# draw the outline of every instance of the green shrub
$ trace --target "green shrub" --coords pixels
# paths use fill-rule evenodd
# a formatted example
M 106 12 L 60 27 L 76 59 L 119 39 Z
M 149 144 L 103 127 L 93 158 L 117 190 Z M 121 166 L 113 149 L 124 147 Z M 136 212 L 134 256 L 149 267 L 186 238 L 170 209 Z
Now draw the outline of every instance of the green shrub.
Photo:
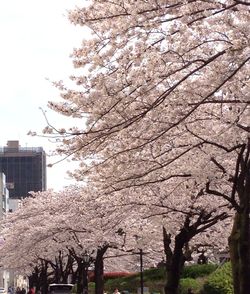
M 178 293 L 182 294 L 186 294 L 189 288 L 191 288 L 195 293 L 201 288 L 200 284 L 197 280 L 190 278 L 185 278 L 180 280 L 180 292 Z
M 143 272 L 143 276 L 146 280 L 150 280 L 152 281 L 165 279 L 165 268 L 151 268 L 153 269 L 148 269 Z
M 140 288 L 140 274 L 138 273 L 136 274 L 125 277 L 116 279 L 110 279 L 105 282 L 105 289 L 108 293 L 113 292 L 116 287 L 118 287 L 120 291 L 120 292 L 124 290 L 129 290 L 130 293 L 137 293 L 137 289 Z M 150 292 L 158 292 L 163 293 L 163 289 L 165 284 L 165 270 L 163 269 L 151 269 L 143 271 L 144 286 L 149 288 Z
M 89 282 L 88 285 L 88 293 L 90 294 L 94 294 L 95 292 L 95 283 L 93 282 Z
M 207 294 L 233 294 L 232 274 L 231 269 L 231 263 L 226 263 L 220 268 L 219 268 L 209 276 L 208 280 L 205 282 L 202 293 Z
M 126 277 L 123 278 L 111 279 L 105 282 L 105 290 L 109 292 L 113 292 L 115 288 L 119 287 L 120 292 L 123 290 L 128 290 L 129 288 L 131 292 L 137 292 L 137 289 L 140 285 L 140 277 L 137 275 L 134 276 Z
M 196 265 L 192 265 L 184 267 L 182 275 L 182 278 L 192 278 L 194 279 L 199 277 L 203 277 L 208 275 L 215 271 L 217 269 L 218 265 L 212 264 L 204 264 L 198 265 L 200 264 L 194 264 Z

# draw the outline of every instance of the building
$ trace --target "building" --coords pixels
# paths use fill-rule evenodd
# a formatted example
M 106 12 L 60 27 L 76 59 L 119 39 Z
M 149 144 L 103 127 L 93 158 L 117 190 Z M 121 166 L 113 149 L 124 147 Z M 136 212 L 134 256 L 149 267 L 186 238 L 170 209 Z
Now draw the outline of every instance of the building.
M 0 172 L 0 204 L 1 202 L 0 209 L 0 220 L 2 220 L 5 216 L 7 214 L 5 213 L 9 211 L 9 193 L 7 188 L 6 187 L 6 178 L 4 173 Z M 9 283 L 10 277 L 9 271 L 3 270 L 0 264 L 0 287 L 4 288 L 7 291 Z M 0 238 L 0 245 L 1 247 L 1 243 L 4 242 L 4 241 L 1 235 Z
M 4 173 L 0 172 L 0 192 L 1 190 L 0 197 L 0 204 L 1 202 L 0 209 L 0 219 L 2 219 L 4 217 L 5 213 L 9 211 L 9 192 L 6 186 L 6 177 Z
M 5 214 L 11 211 L 15 211 L 20 205 L 20 199 L 29 196 L 29 192 L 34 191 L 34 192 L 46 190 L 46 154 L 42 147 L 23 147 L 19 146 L 19 141 L 8 141 L 6 147 L 0 147 L 0 192 L 1 190 L 0 199 L 0 219 L 4 218 Z M 22 276 L 17 276 L 13 271 L 1 269 L 1 263 L 0 265 L 0 287 L 4 287 L 6 294 L 8 287 L 15 287 L 20 286 L 27 288 L 28 279 Z M 0 235 L 0 241 L 4 242 Z
M 6 176 L 6 185 L 9 191 L 9 195 L 10 201 L 16 199 L 20 199 L 28 196 L 31 191 L 37 192 L 46 190 L 46 156 L 45 152 L 42 147 L 23 147 L 19 146 L 19 141 L 8 141 L 6 147 L 0 147 L 0 172 L 3 172 Z

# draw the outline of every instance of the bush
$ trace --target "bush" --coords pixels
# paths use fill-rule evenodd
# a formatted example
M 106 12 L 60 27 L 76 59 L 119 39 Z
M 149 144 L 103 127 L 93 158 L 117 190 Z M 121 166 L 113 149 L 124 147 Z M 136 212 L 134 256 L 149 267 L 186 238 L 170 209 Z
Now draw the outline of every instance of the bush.
M 118 287 L 120 291 L 120 292 L 124 290 L 129 290 L 130 293 L 137 293 L 137 289 L 140 288 L 140 275 L 139 273 L 128 276 L 116 279 L 110 279 L 106 281 L 105 282 L 105 291 L 110 292 L 108 293 L 113 292 L 116 287 Z M 144 286 L 149 288 L 150 292 L 158 292 L 163 293 L 162 289 L 164 288 L 165 282 L 165 270 L 163 269 L 148 269 L 150 270 L 145 270 L 143 273 L 144 282 Z
M 88 293 L 90 294 L 94 294 L 95 292 L 95 283 L 91 282 L 89 283 L 88 284 Z
M 180 292 L 178 293 L 182 294 L 186 294 L 189 288 L 190 288 L 195 292 L 196 292 L 201 288 L 200 284 L 197 280 L 190 278 L 185 278 L 180 280 Z
M 182 278 L 190 278 L 195 279 L 199 277 L 203 277 L 208 275 L 215 271 L 217 269 L 218 265 L 212 264 L 204 264 L 198 265 L 200 264 L 194 264 L 196 265 L 192 265 L 184 267 L 182 275 Z
M 153 269 L 148 269 L 143 272 L 143 275 L 146 280 L 148 280 L 152 281 L 165 279 L 166 274 L 165 272 L 165 268 L 151 268 Z
M 208 280 L 205 282 L 202 293 L 207 294 L 233 294 L 232 274 L 231 269 L 231 263 L 226 263 L 220 268 L 219 268 L 209 276 Z

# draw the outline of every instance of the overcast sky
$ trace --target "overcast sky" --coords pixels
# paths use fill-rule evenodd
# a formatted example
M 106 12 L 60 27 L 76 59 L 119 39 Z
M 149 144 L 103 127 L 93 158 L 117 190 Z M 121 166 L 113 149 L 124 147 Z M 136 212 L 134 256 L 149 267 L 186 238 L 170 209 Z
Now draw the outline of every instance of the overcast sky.
M 47 100 L 56 100 L 59 95 L 47 79 L 54 80 L 58 80 L 65 79 L 73 73 L 73 68 L 71 60 L 69 56 L 74 47 L 78 47 L 81 43 L 84 32 L 82 28 L 73 26 L 67 19 L 67 10 L 75 7 L 75 5 L 81 6 L 84 0 L 10 0 L 6 1 L 0 1 L 0 34 L 1 38 L 0 55 L 0 77 L 1 89 L 0 104 L 1 108 L 0 123 L 1 129 L 0 146 L 5 146 L 8 140 L 19 140 L 21 146 L 26 147 L 31 147 L 42 146 L 48 154 L 55 147 L 45 139 L 27 136 L 29 130 L 40 132 L 46 124 L 39 107 L 46 108 Z M 57 190 L 70 183 L 66 174 L 68 163 L 62 163 L 54 167 L 47 169 L 48 188 L 53 188 Z M 47 113 L 52 122 L 59 122 L 61 117 L 51 112 Z M 53 162 L 53 158 L 48 158 L 48 163 Z

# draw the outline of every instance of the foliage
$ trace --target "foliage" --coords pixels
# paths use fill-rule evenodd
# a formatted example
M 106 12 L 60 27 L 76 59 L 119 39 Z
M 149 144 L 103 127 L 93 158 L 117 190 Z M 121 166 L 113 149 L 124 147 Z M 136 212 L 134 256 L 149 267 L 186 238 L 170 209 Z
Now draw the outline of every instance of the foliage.
M 95 292 L 95 283 L 91 282 L 89 282 L 88 285 L 88 293 L 90 294 L 94 294 Z
M 106 281 L 104 286 L 105 290 L 109 292 L 112 291 L 117 287 L 120 289 L 118 290 L 128 290 L 128 289 L 133 292 L 136 292 L 137 287 L 139 287 L 139 277 L 137 276 L 135 277 L 129 277 L 129 279 L 125 278 L 109 279 L 111 280 Z
M 196 294 L 197 292 L 201 287 L 200 283 L 195 279 L 191 278 L 185 278 L 180 280 L 180 294 L 186 294 L 189 288 L 193 290 Z
M 183 273 L 182 278 L 180 281 L 180 293 L 186 294 L 188 288 L 192 288 L 195 292 L 202 288 L 204 281 L 203 279 L 199 279 L 200 277 L 204 277 L 204 279 L 210 274 L 216 270 L 217 266 L 212 264 L 200 265 L 190 265 L 185 267 Z M 166 277 L 165 276 L 165 269 L 161 267 L 162 268 L 156 268 L 148 269 L 143 272 L 144 282 L 145 286 L 149 287 L 150 291 L 158 291 L 162 293 L 164 286 Z M 117 279 L 110 279 L 105 282 L 105 290 L 111 291 L 117 287 L 121 290 L 128 290 L 131 292 L 137 292 L 137 290 L 140 286 L 140 278 L 139 274 L 135 274 L 128 277 L 121 278 Z
M 131 292 L 137 292 L 137 290 L 140 286 L 140 274 L 135 274 L 127 277 L 115 279 L 109 279 L 109 280 L 105 282 L 105 290 L 109 291 L 113 291 L 117 286 L 120 290 L 128 290 Z M 143 273 L 144 285 L 150 289 L 150 291 L 156 291 L 161 292 L 164 286 L 165 280 L 164 273 L 164 269 L 160 268 L 156 268 L 158 269 L 149 269 L 144 271 Z
M 182 275 L 182 278 L 191 278 L 196 279 L 194 278 L 206 276 L 215 271 L 218 266 L 215 264 L 211 264 L 211 263 L 209 264 L 202 264 L 200 265 L 198 264 L 187 266 L 184 267 Z
M 148 269 L 143 272 L 143 276 L 144 278 L 149 280 L 152 281 L 164 279 L 166 274 L 165 272 L 165 268 L 159 267 L 161 268 L 154 268 Z
M 229 262 L 224 264 L 221 268 L 219 268 L 210 275 L 208 279 L 205 283 L 204 285 L 203 294 L 233 294 L 232 275 L 231 262 L 230 264 Z

